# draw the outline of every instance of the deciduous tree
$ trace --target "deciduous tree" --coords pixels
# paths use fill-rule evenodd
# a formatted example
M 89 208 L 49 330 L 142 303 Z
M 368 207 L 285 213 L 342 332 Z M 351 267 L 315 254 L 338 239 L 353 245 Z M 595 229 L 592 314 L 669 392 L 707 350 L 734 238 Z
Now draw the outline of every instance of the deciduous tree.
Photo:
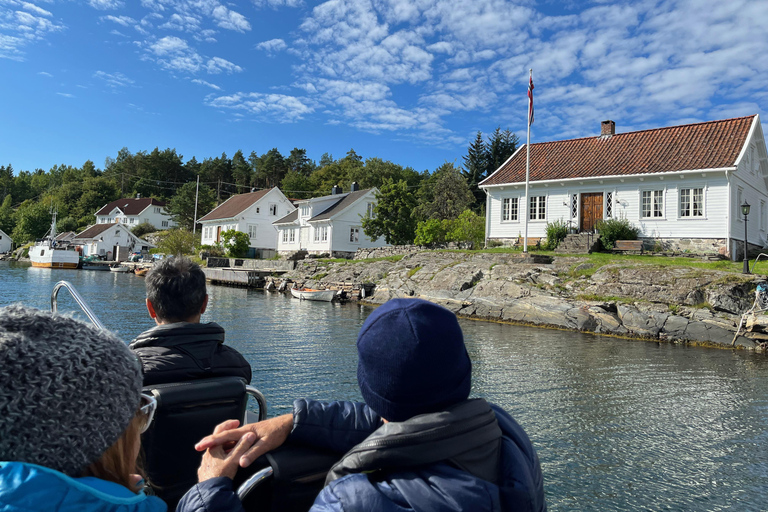
M 366 215 L 362 221 L 364 232 L 374 241 L 380 237 L 384 237 L 387 243 L 395 245 L 403 245 L 412 243 L 415 235 L 416 221 L 412 214 L 416 204 L 415 196 L 409 189 L 406 180 L 395 181 L 387 179 L 376 196 L 377 200 L 374 217 Z

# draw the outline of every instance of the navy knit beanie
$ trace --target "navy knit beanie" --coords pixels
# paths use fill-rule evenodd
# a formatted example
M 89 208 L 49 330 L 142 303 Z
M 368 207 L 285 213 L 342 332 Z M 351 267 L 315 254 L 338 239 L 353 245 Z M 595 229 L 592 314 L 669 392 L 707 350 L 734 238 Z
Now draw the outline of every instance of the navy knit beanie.
M 439 411 L 468 398 L 471 386 L 471 363 L 464 344 L 462 332 L 455 315 L 444 307 L 419 299 L 393 299 L 376 309 L 366 320 L 358 336 L 358 381 L 362 395 L 367 405 L 382 417 L 390 421 L 400 422 L 417 415 Z

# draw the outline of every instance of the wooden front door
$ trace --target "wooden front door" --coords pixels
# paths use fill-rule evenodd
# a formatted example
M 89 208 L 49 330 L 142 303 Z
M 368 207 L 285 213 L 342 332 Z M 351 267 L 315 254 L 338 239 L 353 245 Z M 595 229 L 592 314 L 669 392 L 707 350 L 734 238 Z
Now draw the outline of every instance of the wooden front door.
M 581 193 L 581 220 L 580 227 L 581 231 L 592 231 L 596 222 L 602 220 L 603 212 L 603 193 Z

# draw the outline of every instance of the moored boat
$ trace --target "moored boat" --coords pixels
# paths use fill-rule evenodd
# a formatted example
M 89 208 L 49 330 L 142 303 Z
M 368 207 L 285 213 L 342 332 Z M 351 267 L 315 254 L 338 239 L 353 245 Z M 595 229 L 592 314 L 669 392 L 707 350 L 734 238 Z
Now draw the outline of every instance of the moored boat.
M 293 288 L 290 290 L 293 297 L 303 300 L 309 300 L 330 302 L 337 296 L 337 291 L 333 290 L 321 290 L 306 288 L 301 288 L 299 289 Z
M 112 272 L 122 273 L 126 273 L 130 271 L 129 267 L 117 264 L 108 269 Z
M 143 277 L 149 272 L 150 268 L 149 267 L 146 267 L 142 268 L 135 268 L 133 273 L 137 276 Z
M 80 254 L 76 251 L 74 246 L 66 242 L 58 242 L 55 240 L 56 236 L 56 217 L 57 213 L 54 209 L 52 213 L 52 224 L 48 235 L 29 249 L 29 257 L 33 267 L 54 268 L 64 268 L 77 269 L 80 262 Z

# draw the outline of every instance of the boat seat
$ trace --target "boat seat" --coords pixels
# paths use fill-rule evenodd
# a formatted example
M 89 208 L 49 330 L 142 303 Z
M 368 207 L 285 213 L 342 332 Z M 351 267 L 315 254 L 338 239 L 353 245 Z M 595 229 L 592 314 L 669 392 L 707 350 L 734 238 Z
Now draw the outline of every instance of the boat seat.
M 228 419 L 238 419 L 244 421 L 249 394 L 255 396 L 259 402 L 259 419 L 266 419 L 266 404 L 261 394 L 240 377 L 219 377 L 208 379 L 144 386 L 144 392 L 152 394 L 156 398 L 158 405 L 152 426 L 141 436 L 144 453 L 144 468 L 149 482 L 156 494 L 168 504 L 169 510 L 175 510 L 176 505 L 187 490 L 197 483 L 197 472 L 203 453 L 195 450 L 194 445 L 202 438 L 212 433 L 216 425 Z

